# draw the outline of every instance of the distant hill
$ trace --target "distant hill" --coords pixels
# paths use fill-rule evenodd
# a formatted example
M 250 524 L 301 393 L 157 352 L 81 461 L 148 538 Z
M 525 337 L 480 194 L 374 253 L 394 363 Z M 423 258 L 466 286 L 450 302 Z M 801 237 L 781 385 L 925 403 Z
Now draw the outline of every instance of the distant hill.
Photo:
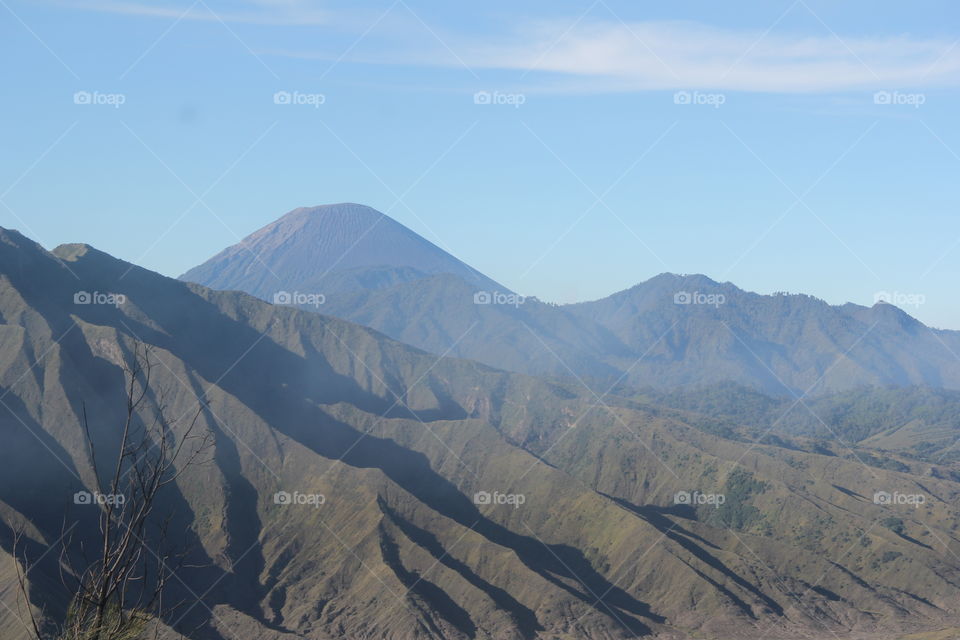
M 916 385 L 960 389 L 960 332 L 931 329 L 898 308 L 882 302 L 869 307 L 852 304 L 833 306 L 812 296 L 800 294 L 761 295 L 740 289 L 731 283 L 719 283 L 701 275 L 662 274 L 632 288 L 597 301 L 563 307 L 585 321 L 594 321 L 645 358 L 634 367 L 630 360 L 616 362 L 632 384 L 665 387 L 733 381 L 775 394 L 818 393 L 869 386 L 905 386 Z
M 701 275 L 662 274 L 599 301 L 557 306 L 516 295 L 380 213 L 356 204 L 295 210 L 181 277 L 217 289 L 242 290 L 272 302 L 276 290 L 324 293 L 323 302 L 309 301 L 300 307 L 357 322 L 432 353 L 464 357 L 515 372 L 583 380 L 602 391 L 612 384 L 666 388 L 731 381 L 775 394 L 818 393 L 868 386 L 928 386 L 960 390 L 960 332 L 930 329 L 895 306 L 881 303 L 869 308 L 852 304 L 833 306 L 808 295 L 758 295 Z
M 877 450 L 896 452 L 939 463 L 960 461 L 960 391 L 918 387 L 870 387 L 817 395 L 799 400 L 793 397 L 767 396 L 755 390 L 729 383 L 664 391 L 649 390 L 639 396 L 659 406 L 669 406 L 710 417 L 710 425 L 723 424 L 731 433 L 738 427 L 750 427 L 755 434 L 770 434 L 774 436 L 797 436 L 827 440 L 836 443 L 834 450 L 843 450 L 845 445 L 864 445 Z
M 167 489 L 157 510 L 172 514 L 171 531 L 196 551 L 171 587 L 171 601 L 203 602 L 165 620 L 196 640 L 375 638 L 457 640 L 488 638 L 532 639 L 721 638 L 768 640 L 806 637 L 893 638 L 905 631 L 943 629 L 958 621 L 960 486 L 947 466 L 891 455 L 886 466 L 865 466 L 856 459 L 769 444 L 753 445 L 700 428 L 700 416 L 614 393 L 599 401 L 580 386 L 499 371 L 468 360 L 439 358 L 356 324 L 159 276 L 83 245 L 65 245 L 50 253 L 18 233 L 0 230 L 0 555 L 8 578 L 14 528 L 24 530 L 19 550 L 39 562 L 29 574 L 31 600 L 48 616 L 63 615 L 65 602 L 57 565 L 64 522 L 81 522 L 68 542 L 92 551 L 96 527 L 91 507 L 73 504 L 73 493 L 95 487 L 80 415 L 88 415 L 97 452 L 111 451 L 123 426 L 124 380 L 120 365 L 137 341 L 151 346 L 157 362 L 141 420 L 152 420 L 159 405 L 173 416 L 193 414 L 203 398 L 198 428 L 214 440 L 209 463 L 190 468 Z M 877 503 L 871 496 L 878 490 L 927 495 L 922 507 Z M 0 637 L 16 637 L 24 630 L 12 604 L 0 611 Z M 325 496 L 321 506 L 277 502 L 278 492 Z M 724 504 L 690 501 L 722 493 Z

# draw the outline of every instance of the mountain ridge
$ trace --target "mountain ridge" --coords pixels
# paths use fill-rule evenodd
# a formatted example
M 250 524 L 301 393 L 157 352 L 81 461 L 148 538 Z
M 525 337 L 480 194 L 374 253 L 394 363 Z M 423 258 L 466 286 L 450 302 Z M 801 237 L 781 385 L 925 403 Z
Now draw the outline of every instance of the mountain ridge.
M 856 459 L 740 441 L 706 432 L 658 408 L 612 393 L 601 403 L 579 386 L 504 372 L 466 360 L 435 357 L 343 319 L 266 303 L 241 292 L 222 292 L 161 276 L 81 245 L 63 245 L 56 256 L 21 236 L 0 233 L 0 387 L 4 392 L 0 429 L 7 445 L 0 451 L 0 547 L 9 556 L 12 527 L 19 517 L 31 524 L 28 547 L 37 555 L 58 538 L 72 492 L 93 486 L 80 415 L 89 415 L 98 449 L 115 438 L 123 402 L 121 359 L 138 340 L 152 347 L 164 405 L 177 416 L 205 400 L 199 426 L 215 438 L 211 464 L 190 470 L 162 503 L 197 550 L 190 583 L 217 617 L 200 608 L 184 621 L 196 640 L 351 637 L 412 639 L 535 638 L 793 638 L 828 633 L 893 637 L 900 631 L 955 624 L 959 574 L 956 501 L 960 486 L 950 475 L 953 468 L 894 456 L 896 469 L 864 467 Z M 870 490 L 920 485 L 932 496 L 920 512 L 870 502 Z M 56 567 L 44 565 L 32 579 L 31 596 L 52 615 L 63 609 L 55 594 Z M 726 491 L 727 508 L 695 508 L 676 503 L 677 491 Z M 278 491 L 316 492 L 327 497 L 323 508 L 285 508 L 269 499 Z M 73 298 L 78 290 L 125 295 L 121 304 L 97 304 Z M 484 492 L 525 496 L 522 506 L 478 502 Z M 929 528 L 947 547 L 932 552 L 923 532 Z M 0 629 L 19 629 L 17 619 L 2 611 Z
M 267 279 L 276 287 L 288 292 L 308 282 L 324 295 L 323 304 L 299 306 L 363 324 L 401 341 L 434 353 L 464 357 L 509 371 L 587 381 L 600 390 L 614 384 L 669 387 L 733 381 L 778 394 L 818 393 L 874 385 L 927 385 L 960 390 L 960 333 L 927 327 L 896 306 L 880 302 L 869 308 L 851 303 L 835 306 L 809 294 L 759 294 L 698 274 L 662 273 L 599 300 L 560 305 L 514 294 L 489 279 L 464 278 L 460 261 L 435 265 L 439 273 L 416 268 L 423 260 L 409 252 L 388 268 L 367 266 L 388 249 L 366 246 L 355 259 L 359 266 L 330 274 L 289 253 L 285 243 L 292 233 L 277 234 L 273 223 L 254 233 L 263 247 L 272 246 L 274 253 L 263 256 L 270 264 L 284 264 L 290 271 L 272 274 L 249 258 L 244 264 L 249 273 L 237 274 L 227 258 L 215 257 L 180 278 L 213 287 L 243 290 L 270 301 L 269 291 L 257 283 Z M 373 209 L 336 208 L 323 210 L 347 218 L 355 214 L 369 220 Z M 238 244 L 217 256 L 247 249 Z M 313 251 L 321 255 L 324 246 L 317 245 Z M 299 208 L 295 217 L 309 215 Z

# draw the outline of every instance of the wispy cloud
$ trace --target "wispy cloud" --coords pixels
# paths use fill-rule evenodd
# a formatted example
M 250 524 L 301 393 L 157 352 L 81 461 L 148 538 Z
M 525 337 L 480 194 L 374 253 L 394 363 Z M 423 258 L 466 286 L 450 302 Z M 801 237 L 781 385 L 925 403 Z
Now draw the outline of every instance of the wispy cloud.
M 425 67 L 467 67 L 471 70 L 515 70 L 526 90 L 606 92 L 681 89 L 708 89 L 755 92 L 818 92 L 960 85 L 960 47 L 957 42 L 897 35 L 869 37 L 838 35 L 826 27 L 803 33 L 780 28 L 767 31 L 721 28 L 693 22 L 667 21 L 624 22 L 613 20 L 573 19 L 522 23 L 508 32 L 478 34 L 454 31 L 426 23 L 401 14 L 381 23 L 342 61 L 378 65 L 398 64 Z M 63 0 L 73 7 L 129 15 L 249 23 L 278 26 L 327 26 L 343 31 L 364 32 L 374 20 L 361 9 L 333 9 L 318 0 L 237 0 L 224 6 L 211 0 L 199 1 L 193 8 L 124 0 Z M 259 54 L 321 60 L 340 59 L 342 51 L 292 49 L 282 46 L 261 46 Z
M 229 8 L 222 8 L 219 3 L 209 2 L 187 3 L 180 5 L 136 2 L 125 0 L 66 0 L 60 4 L 71 8 L 134 16 L 179 19 L 197 21 L 229 22 L 279 26 L 315 26 L 332 24 L 334 13 L 319 7 L 317 2 L 309 0 L 249 0 L 230 3 Z
M 949 42 L 896 36 L 877 38 L 848 38 L 827 33 L 820 35 L 735 31 L 686 22 L 593 22 L 580 24 L 561 36 L 564 23 L 538 24 L 499 42 L 466 44 L 462 58 L 475 67 L 545 72 L 592 79 L 596 89 L 631 90 L 694 88 L 781 92 L 809 92 L 875 87 L 901 87 L 941 84 L 956 85 L 960 80 L 960 49 Z
M 696 88 L 756 92 L 820 92 L 875 88 L 960 86 L 960 48 L 952 42 L 895 35 L 870 38 L 836 36 L 825 29 L 823 34 L 747 31 L 724 29 L 691 22 L 647 22 L 583 21 L 570 28 L 570 21 L 528 24 L 510 33 L 479 36 L 438 31 L 447 46 L 438 46 L 415 31 L 400 44 L 394 35 L 387 45 L 370 37 L 369 45 L 347 60 L 364 63 L 455 67 L 464 64 L 475 70 L 517 70 L 527 88 L 563 91 L 634 91 Z M 277 50 L 265 53 L 299 58 L 328 57 L 325 52 Z

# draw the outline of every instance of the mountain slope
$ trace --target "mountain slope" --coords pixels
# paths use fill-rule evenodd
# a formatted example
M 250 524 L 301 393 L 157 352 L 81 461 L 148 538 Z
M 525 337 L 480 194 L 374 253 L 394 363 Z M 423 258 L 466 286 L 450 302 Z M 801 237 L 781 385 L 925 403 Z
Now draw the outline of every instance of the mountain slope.
M 960 332 L 930 329 L 893 305 L 880 303 L 870 308 L 854 305 L 833 306 L 807 295 L 761 295 L 744 291 L 729 283 L 718 283 L 702 275 L 662 274 L 627 290 L 597 301 L 565 307 L 575 316 L 601 325 L 627 345 L 651 351 L 629 374 L 633 384 L 661 386 L 708 384 L 731 380 L 778 394 L 833 391 L 871 385 L 925 385 L 960 390 Z M 675 296 L 684 296 L 685 303 L 676 304 Z M 633 364 L 610 362 L 621 368 Z
M 427 274 L 450 273 L 458 276 L 482 290 L 505 289 L 402 225 L 372 208 L 356 204 L 346 203 L 296 209 L 231 246 L 201 265 L 186 272 L 180 279 L 202 283 L 215 288 L 241 290 L 270 301 L 279 290 L 328 293 L 359 284 L 365 288 L 375 288 L 392 283 L 412 280 Z
M 727 383 L 712 386 L 661 392 L 652 389 L 643 394 L 644 399 L 656 404 L 707 415 L 727 427 L 747 426 L 759 433 L 770 433 L 776 436 L 796 436 L 866 445 L 873 449 L 906 453 L 913 457 L 937 462 L 948 459 L 955 461 L 960 457 L 960 392 L 926 387 L 873 387 L 820 395 L 798 401 L 791 397 L 771 397 L 750 389 Z
M 604 361 L 603 354 L 629 351 L 617 338 L 593 322 L 582 320 L 557 308 L 532 298 L 518 299 L 516 304 L 478 304 L 474 302 L 475 288 L 456 276 L 446 274 L 432 276 L 376 290 L 361 290 L 328 295 L 319 311 L 373 328 L 393 338 L 433 353 L 465 358 L 512 371 L 568 378 L 577 375 L 596 380 L 614 380 L 621 374 L 618 369 Z
M 473 362 L 435 357 L 348 322 L 164 278 L 81 245 L 63 246 L 51 254 L 14 232 L 0 232 L 0 435 L 0 546 L 9 554 L 14 523 L 29 522 L 28 554 L 37 558 L 59 537 L 64 517 L 91 517 L 69 502 L 74 492 L 93 485 L 79 415 L 87 411 L 100 450 L 115 439 L 123 404 L 121 363 L 136 339 L 154 347 L 156 384 L 173 415 L 195 411 L 202 396 L 201 427 L 215 438 L 212 462 L 187 471 L 164 499 L 177 531 L 194 544 L 196 557 L 181 586 L 203 599 L 185 618 L 165 620 L 201 639 L 380 637 L 399 638 L 789 638 L 861 633 L 884 639 L 904 630 L 956 627 L 960 543 L 956 536 L 960 484 L 948 479 L 950 469 L 905 460 L 902 471 L 864 467 L 855 460 L 745 443 L 702 432 L 660 409 L 610 395 L 601 403 L 580 388 L 498 371 Z M 63 610 L 53 553 L 31 576 L 33 601 L 52 614 Z M 874 488 L 922 491 L 931 496 L 921 510 L 874 503 L 868 498 Z M 723 508 L 674 504 L 680 491 L 725 492 Z M 271 498 L 278 491 L 326 496 L 322 506 L 277 504 Z M 76 291 L 126 295 L 122 304 L 74 304 Z M 4 609 L 0 629 L 17 629 L 19 623 Z M 479 495 L 523 496 L 510 502 L 474 498 Z

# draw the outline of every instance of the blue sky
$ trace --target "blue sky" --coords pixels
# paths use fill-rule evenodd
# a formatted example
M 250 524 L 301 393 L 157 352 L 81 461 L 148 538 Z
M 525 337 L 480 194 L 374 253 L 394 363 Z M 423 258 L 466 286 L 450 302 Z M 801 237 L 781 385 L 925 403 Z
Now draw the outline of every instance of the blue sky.
M 960 329 L 960 191 L 960 133 L 956 117 L 960 95 L 960 7 L 954 2 L 805 1 L 644 3 L 630 2 L 424 2 L 342 3 L 300 0 L 134 2 L 126 0 L 0 1 L 0 54 L 5 98 L 0 103 L 0 225 L 20 229 L 49 248 L 63 242 L 88 242 L 114 255 L 174 277 L 294 207 L 352 200 L 375 206 L 502 283 L 522 293 L 561 302 L 599 298 L 665 271 L 705 274 L 762 293 L 783 290 L 810 293 L 834 303 L 872 304 L 878 291 L 914 296 L 906 311 L 935 326 Z

